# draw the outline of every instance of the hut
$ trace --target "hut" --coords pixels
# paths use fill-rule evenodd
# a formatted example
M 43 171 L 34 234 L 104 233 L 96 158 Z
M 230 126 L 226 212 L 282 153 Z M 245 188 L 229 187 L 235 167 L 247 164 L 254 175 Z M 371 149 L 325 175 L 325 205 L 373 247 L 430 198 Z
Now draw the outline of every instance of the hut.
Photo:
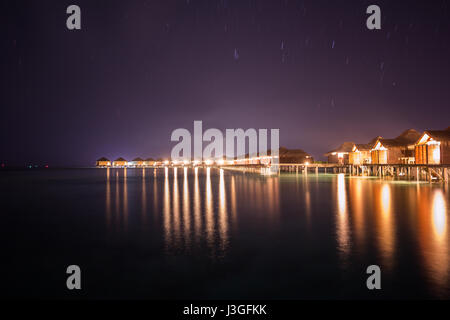
M 158 158 L 154 163 L 155 164 L 153 165 L 158 167 L 163 165 L 164 163 L 163 159 L 162 158 Z
M 349 154 L 349 163 L 352 164 L 357 165 L 370 164 L 371 162 L 371 151 L 374 146 L 374 145 L 377 140 L 383 138 L 381 137 L 376 137 L 366 144 L 356 144 L 354 145 L 352 150 Z
M 111 161 L 108 159 L 104 157 L 101 158 L 96 161 L 96 166 L 99 167 L 107 167 L 111 166 Z
M 120 157 L 118 158 L 117 159 L 113 161 L 113 166 L 116 167 L 124 167 L 128 165 L 127 160 L 123 159 L 125 158 Z
M 415 156 L 416 164 L 433 164 L 437 165 L 442 164 L 450 164 L 450 127 L 445 130 L 428 130 L 424 132 L 417 142 L 415 146 Z
M 145 160 L 144 161 L 143 165 L 146 166 L 154 166 L 156 162 L 153 158 L 148 158 Z
M 278 156 L 279 160 L 279 163 L 294 163 L 298 164 L 311 163 L 314 161 L 313 157 L 301 149 L 289 149 L 284 147 L 280 147 Z M 236 158 L 233 162 L 234 164 L 243 165 L 271 165 L 274 161 L 273 157 L 271 150 L 268 150 L 266 155 L 261 155 L 258 153 L 250 155 L 246 154 L 244 158 L 240 159 Z
M 336 163 L 341 165 L 348 164 L 349 162 L 349 153 L 352 152 L 353 148 L 355 144 L 354 142 L 344 142 L 343 144 L 336 149 L 335 149 L 324 154 L 328 159 L 328 163 Z
M 302 164 L 306 163 L 309 164 L 313 162 L 314 162 L 314 158 L 309 154 L 303 150 L 301 149 L 289 149 L 284 147 L 280 147 L 279 150 L 279 162 L 282 163 L 291 163 Z
M 138 167 L 142 167 L 144 164 L 144 160 L 142 158 L 138 157 L 129 162 L 128 163 L 129 166 Z
M 415 162 L 414 157 L 414 152 L 415 144 L 420 137 L 420 133 L 413 129 L 408 129 L 401 134 L 397 137 L 393 139 L 387 139 L 379 138 L 375 143 L 371 151 L 371 156 L 372 164 L 400 164 L 404 163 L 406 164 Z

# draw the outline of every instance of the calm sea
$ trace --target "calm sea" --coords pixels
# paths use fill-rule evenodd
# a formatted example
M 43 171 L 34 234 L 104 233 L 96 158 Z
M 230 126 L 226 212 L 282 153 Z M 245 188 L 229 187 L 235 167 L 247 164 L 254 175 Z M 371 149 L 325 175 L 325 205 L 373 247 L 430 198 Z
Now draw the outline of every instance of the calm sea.
M 215 169 L 56 169 L 20 171 L 1 171 L 0 177 L 1 236 L 2 240 L 2 297 L 55 298 L 92 298 L 195 299 L 250 298 L 255 299 L 450 298 L 450 202 L 449 185 L 392 181 L 368 178 L 321 174 L 268 176 Z M 66 267 L 74 264 L 80 266 L 82 273 L 82 290 L 77 292 L 66 290 Z M 366 286 L 366 268 L 373 263 L 381 267 L 381 290 L 369 291 Z

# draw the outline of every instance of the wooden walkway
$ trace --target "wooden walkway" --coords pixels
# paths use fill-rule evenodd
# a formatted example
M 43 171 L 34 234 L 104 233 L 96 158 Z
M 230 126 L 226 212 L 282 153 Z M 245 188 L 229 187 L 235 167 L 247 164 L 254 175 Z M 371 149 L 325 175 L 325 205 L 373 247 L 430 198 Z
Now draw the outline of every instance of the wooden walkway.
M 354 165 L 345 165 L 325 163 L 300 164 L 290 163 L 282 163 L 278 165 L 278 173 L 288 173 L 305 174 L 312 173 L 316 174 L 323 173 L 336 174 L 341 173 L 353 176 L 377 176 L 381 178 L 386 177 L 393 177 L 407 180 L 434 181 L 439 181 L 450 182 L 450 165 L 395 164 L 376 164 Z M 222 168 L 237 171 L 254 172 L 258 172 L 269 167 L 265 165 L 234 165 L 232 166 L 225 166 Z

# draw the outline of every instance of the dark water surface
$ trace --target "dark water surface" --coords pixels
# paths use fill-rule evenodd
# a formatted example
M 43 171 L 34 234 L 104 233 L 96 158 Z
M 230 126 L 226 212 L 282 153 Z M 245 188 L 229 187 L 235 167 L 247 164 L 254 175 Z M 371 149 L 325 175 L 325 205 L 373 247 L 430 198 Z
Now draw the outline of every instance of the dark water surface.
M 2 297 L 68 298 L 72 297 L 101 298 L 225 298 L 284 299 L 307 298 L 450 298 L 450 261 L 449 218 L 450 198 L 448 185 L 389 181 L 339 175 L 295 175 L 267 176 L 209 169 L 141 169 L 57 169 L 53 170 L 0 171 L 0 193 L 2 252 Z M 76 292 L 66 290 L 66 267 L 72 264 L 80 265 L 82 272 L 82 291 Z M 366 267 L 372 264 L 380 265 L 382 274 L 382 290 L 374 292 L 366 288 Z

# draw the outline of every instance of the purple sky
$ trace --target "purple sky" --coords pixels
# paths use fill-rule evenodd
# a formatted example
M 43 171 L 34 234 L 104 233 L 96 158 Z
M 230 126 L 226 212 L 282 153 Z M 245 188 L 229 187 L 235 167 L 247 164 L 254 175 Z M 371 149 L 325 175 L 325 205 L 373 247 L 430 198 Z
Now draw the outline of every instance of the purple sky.
M 301 148 L 319 158 L 327 151 L 346 141 L 366 143 L 375 136 L 394 137 L 406 129 L 442 129 L 450 126 L 450 1 L 371 1 L 335 0 L 323 1 L 193 0 L 161 1 L 65 0 L 17 1 L 3 0 L 0 5 L 2 16 L 2 83 L 0 161 L 10 164 L 92 165 L 98 157 L 167 157 L 171 151 L 170 133 L 180 126 L 192 130 L 194 120 L 202 120 L 204 128 L 280 128 L 280 145 L 293 148 Z M 82 31 L 69 31 L 66 27 L 66 7 L 71 4 L 80 5 L 82 13 Z M 382 12 L 382 30 L 371 31 L 366 28 L 366 7 L 378 3 Z

